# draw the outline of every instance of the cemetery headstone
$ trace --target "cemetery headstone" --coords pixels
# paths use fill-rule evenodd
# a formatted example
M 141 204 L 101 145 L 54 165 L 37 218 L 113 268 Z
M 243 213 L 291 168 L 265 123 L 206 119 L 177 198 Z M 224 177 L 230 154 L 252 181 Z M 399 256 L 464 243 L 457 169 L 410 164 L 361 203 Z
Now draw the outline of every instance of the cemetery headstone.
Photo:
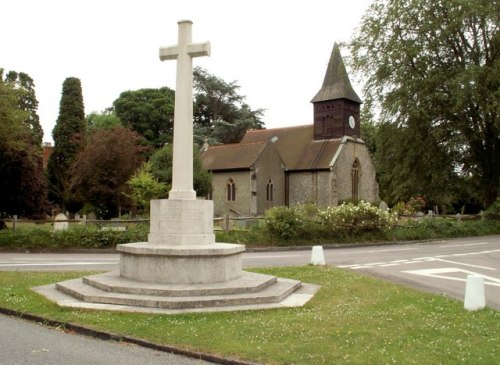
M 66 215 L 62 213 L 59 213 L 54 219 L 54 231 L 56 231 L 67 230 L 69 227 L 69 222 L 66 220 L 68 219 Z
M 389 208 L 386 202 L 384 201 L 382 201 L 379 206 L 379 209 L 385 212 L 389 210 Z

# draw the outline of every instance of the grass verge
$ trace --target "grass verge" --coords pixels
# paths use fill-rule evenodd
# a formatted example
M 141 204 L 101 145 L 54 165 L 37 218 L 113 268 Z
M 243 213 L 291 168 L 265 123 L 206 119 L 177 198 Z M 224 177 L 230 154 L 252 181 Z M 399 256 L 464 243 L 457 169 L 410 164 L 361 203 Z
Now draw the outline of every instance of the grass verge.
M 323 287 L 306 306 L 299 308 L 225 313 L 170 315 L 137 314 L 69 309 L 59 307 L 30 290 L 31 287 L 82 276 L 82 272 L 60 273 L 0 272 L 0 306 L 58 321 L 77 323 L 98 330 L 144 339 L 160 344 L 167 344 L 190 350 L 216 354 L 269 364 L 321 364 L 344 363 L 370 364 L 389 363 L 420 364 L 455 363 L 478 364 L 496 364 L 500 355 L 500 312 L 489 309 L 476 312 L 466 312 L 461 302 L 425 293 L 336 268 L 304 266 L 299 267 L 260 269 L 256 271 L 318 284 Z

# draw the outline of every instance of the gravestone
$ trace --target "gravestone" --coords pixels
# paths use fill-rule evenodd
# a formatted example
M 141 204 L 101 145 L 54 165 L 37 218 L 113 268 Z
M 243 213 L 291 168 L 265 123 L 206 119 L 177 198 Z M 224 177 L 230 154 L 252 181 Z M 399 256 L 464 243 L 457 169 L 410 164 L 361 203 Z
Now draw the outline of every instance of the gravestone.
M 56 231 L 67 230 L 69 227 L 69 222 L 67 222 L 68 219 L 66 215 L 62 213 L 58 213 L 54 219 L 54 231 Z
M 389 208 L 386 202 L 384 201 L 382 201 L 379 205 L 379 209 L 382 211 L 386 212 L 390 209 Z

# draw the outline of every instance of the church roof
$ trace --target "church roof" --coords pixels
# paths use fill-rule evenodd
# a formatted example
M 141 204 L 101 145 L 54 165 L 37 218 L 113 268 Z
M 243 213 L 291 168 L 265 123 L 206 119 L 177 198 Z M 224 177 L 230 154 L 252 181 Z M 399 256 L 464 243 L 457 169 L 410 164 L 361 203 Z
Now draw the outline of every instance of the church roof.
M 250 143 L 241 143 L 221 145 L 211 146 L 204 152 L 202 154 L 203 167 L 207 170 L 223 170 L 246 169 L 253 165 L 262 151 L 264 150 L 267 142 L 263 141 L 264 142 Z
M 341 139 L 319 140 L 314 140 L 313 136 L 314 130 L 313 125 L 305 125 L 283 128 L 248 130 L 240 143 L 242 144 L 253 143 L 262 143 L 273 140 L 287 170 L 304 170 L 329 169 L 332 160 L 341 143 Z
M 312 103 L 330 100 L 341 99 L 348 99 L 358 103 L 363 103 L 352 87 L 343 61 L 337 44 L 335 42 L 331 55 L 323 83 L 322 87 L 311 101 Z

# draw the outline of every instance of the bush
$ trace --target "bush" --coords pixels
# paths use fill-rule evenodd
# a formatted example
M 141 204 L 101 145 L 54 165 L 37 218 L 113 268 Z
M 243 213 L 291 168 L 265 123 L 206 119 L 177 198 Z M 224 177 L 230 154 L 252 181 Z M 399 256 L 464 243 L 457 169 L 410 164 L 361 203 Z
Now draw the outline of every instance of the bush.
M 0 233 L 0 247 L 12 249 L 45 249 L 68 248 L 114 248 L 117 244 L 146 241 L 149 228 L 148 224 L 135 224 L 125 231 L 101 230 L 100 226 L 85 226 L 71 227 L 67 230 L 58 231 L 54 231 L 41 228 L 22 228 L 15 231 L 11 230 L 5 230 Z
M 293 207 L 291 208 L 283 206 L 277 206 L 266 211 L 264 223 L 265 230 L 273 236 L 286 240 L 299 236 L 307 236 L 307 227 L 299 209 Z
M 350 235 L 357 235 L 372 232 L 384 232 L 395 220 L 392 214 L 382 211 L 366 202 L 360 201 L 357 205 L 350 203 L 344 203 L 338 207 L 330 207 L 323 211 L 314 205 L 297 206 L 289 208 L 285 207 L 275 207 L 268 210 L 265 215 L 264 228 L 271 236 L 286 240 L 295 239 L 317 238 L 328 239 Z
M 487 220 L 500 220 L 500 198 L 497 198 L 495 202 L 483 213 L 484 218 Z
M 360 201 L 357 205 L 350 203 L 344 203 L 338 207 L 330 207 L 320 213 L 325 231 L 333 233 L 343 230 L 350 234 L 358 234 L 377 231 L 385 231 L 391 224 L 395 222 L 395 218 L 390 214 L 379 209 L 364 201 Z

